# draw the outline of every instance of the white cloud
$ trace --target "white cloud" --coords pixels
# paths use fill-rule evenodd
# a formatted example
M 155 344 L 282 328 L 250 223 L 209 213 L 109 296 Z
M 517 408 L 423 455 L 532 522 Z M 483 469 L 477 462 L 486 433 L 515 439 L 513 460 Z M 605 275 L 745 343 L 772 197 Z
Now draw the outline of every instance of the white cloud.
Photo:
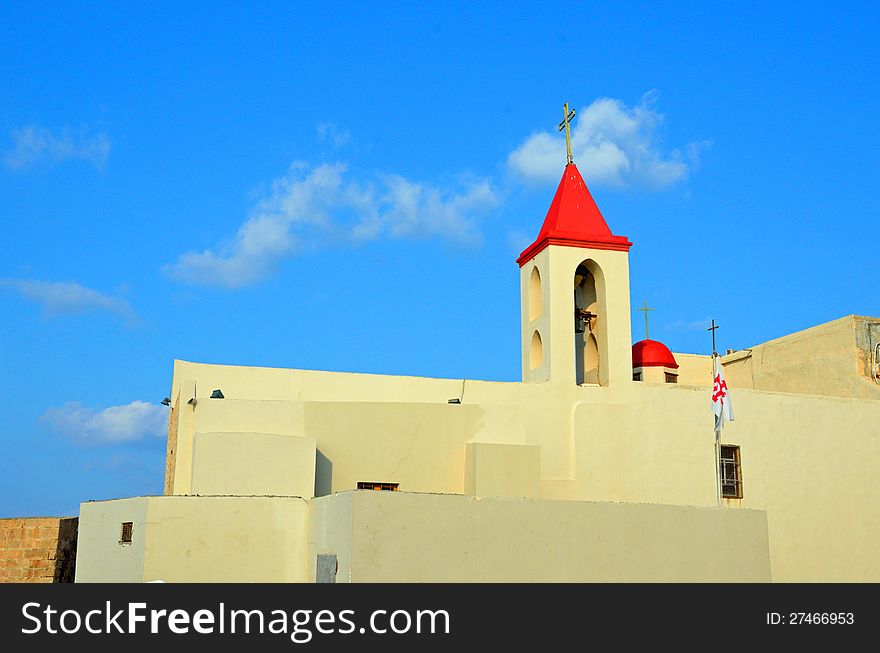
M 682 320 L 678 320 L 668 324 L 665 328 L 671 331 L 690 331 L 708 329 L 712 320 L 707 317 L 700 320 L 689 322 Z
M 455 189 L 443 188 L 413 182 L 399 175 L 385 174 L 365 183 L 348 179 L 346 165 L 339 163 L 311 167 L 302 163 L 293 163 L 286 175 L 274 181 L 267 196 L 258 202 L 232 239 L 216 248 L 183 253 L 176 262 L 163 266 L 163 271 L 174 279 L 188 283 L 237 288 L 258 283 L 276 270 L 281 261 L 306 249 L 325 246 L 331 242 L 360 243 L 384 237 L 439 237 L 459 243 L 472 243 L 479 240 L 478 216 L 496 205 L 499 199 L 487 180 L 465 179 Z
M 84 129 L 73 135 L 68 129 L 57 134 L 47 129 L 32 125 L 21 128 L 12 132 L 14 148 L 6 153 L 5 160 L 8 167 L 17 169 L 43 162 L 50 164 L 56 164 L 66 160 L 79 160 L 89 162 L 99 168 L 103 166 L 109 155 L 112 145 L 108 136 L 102 132 L 92 136 Z
M 320 141 L 327 142 L 338 148 L 346 145 L 351 142 L 351 135 L 349 131 L 339 128 L 334 122 L 323 122 L 317 125 L 316 130 Z
M 97 411 L 87 408 L 79 402 L 69 402 L 58 408 L 50 408 L 40 417 L 40 421 L 46 423 L 54 430 L 80 444 L 105 444 L 129 442 L 151 437 L 163 437 L 167 434 L 168 409 L 162 406 L 136 400 L 126 405 L 113 406 Z
M 480 235 L 475 217 L 481 212 L 496 205 L 499 199 L 487 180 L 470 181 L 461 192 L 427 186 L 412 182 L 398 175 L 384 175 L 385 194 L 380 199 L 378 221 L 380 228 L 376 233 L 377 238 L 384 231 L 395 237 L 421 237 L 438 236 L 465 244 L 480 241 Z
M 665 119 L 654 107 L 655 94 L 648 92 L 637 106 L 629 107 L 619 100 L 611 98 L 599 98 L 577 113 L 572 126 L 572 147 L 574 160 L 590 184 L 619 187 L 638 186 L 657 189 L 667 187 L 685 179 L 698 160 L 700 150 L 706 146 L 706 142 L 687 144 L 684 155 L 678 148 L 663 153 L 657 138 L 658 127 Z M 508 156 L 508 167 L 525 181 L 538 182 L 556 182 L 560 177 L 565 155 L 563 136 L 554 130 L 538 132 L 530 136 Z
M 0 286 L 5 286 L 13 289 L 26 298 L 36 302 L 42 306 L 44 316 L 49 317 L 98 311 L 109 311 L 131 322 L 136 319 L 134 311 L 126 301 L 115 298 L 73 282 L 58 282 L 10 279 L 0 279 Z

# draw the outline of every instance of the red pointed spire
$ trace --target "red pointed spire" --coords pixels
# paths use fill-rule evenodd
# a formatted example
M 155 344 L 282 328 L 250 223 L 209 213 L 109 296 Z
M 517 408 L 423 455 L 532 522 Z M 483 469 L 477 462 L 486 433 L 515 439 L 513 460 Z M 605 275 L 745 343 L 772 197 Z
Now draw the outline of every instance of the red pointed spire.
M 591 195 L 576 165 L 572 163 L 567 165 L 537 239 L 517 258 L 517 263 L 521 266 L 551 244 L 598 249 L 628 251 L 632 244 L 626 237 L 613 235 Z

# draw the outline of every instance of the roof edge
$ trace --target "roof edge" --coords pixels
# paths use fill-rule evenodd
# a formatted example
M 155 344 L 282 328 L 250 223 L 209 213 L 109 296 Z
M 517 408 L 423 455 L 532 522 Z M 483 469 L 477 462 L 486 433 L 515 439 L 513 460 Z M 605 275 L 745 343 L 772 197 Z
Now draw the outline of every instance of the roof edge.
M 618 251 L 628 252 L 633 244 L 624 236 L 613 236 L 608 240 L 589 240 L 556 236 L 550 236 L 536 241 L 523 251 L 517 259 L 517 264 L 521 267 L 550 245 L 566 246 L 579 248 Z

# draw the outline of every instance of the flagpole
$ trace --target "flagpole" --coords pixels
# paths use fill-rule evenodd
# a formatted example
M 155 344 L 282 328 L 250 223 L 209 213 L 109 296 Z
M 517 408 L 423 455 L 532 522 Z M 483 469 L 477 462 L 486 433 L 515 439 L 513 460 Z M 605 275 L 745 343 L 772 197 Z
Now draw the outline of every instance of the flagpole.
M 714 452 L 716 496 L 717 506 L 719 509 L 723 507 L 722 500 L 720 453 L 720 448 L 721 430 L 723 427 L 723 417 L 715 419 L 714 432 L 715 437 Z M 715 332 L 718 328 L 713 318 L 709 330 L 712 335 L 712 383 L 714 388 L 714 382 L 717 370 L 716 364 L 718 355 L 716 345 Z
M 715 432 L 714 458 L 715 458 L 715 478 L 717 506 L 720 510 L 723 506 L 722 501 L 720 453 L 721 430 L 723 427 L 723 419 L 718 418 L 716 423 Z M 716 372 L 716 361 L 717 353 L 713 351 L 712 361 L 713 369 L 713 385 Z

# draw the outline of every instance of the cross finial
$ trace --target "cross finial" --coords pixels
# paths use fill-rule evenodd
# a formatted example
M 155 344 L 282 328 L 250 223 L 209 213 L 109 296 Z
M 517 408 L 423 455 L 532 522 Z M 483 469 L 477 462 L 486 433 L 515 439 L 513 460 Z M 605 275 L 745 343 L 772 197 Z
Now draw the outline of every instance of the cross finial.
M 570 122 L 575 117 L 576 113 L 574 109 L 569 110 L 568 103 L 564 103 L 564 118 L 558 127 L 558 131 L 562 131 L 565 130 L 567 154 L 567 165 L 573 164 L 573 159 L 571 143 L 570 128 Z
M 716 345 L 715 335 L 715 331 L 720 326 L 715 324 L 714 318 L 711 321 L 711 326 L 707 330 L 711 331 L 712 335 L 712 344 L 713 356 L 717 356 Z
M 649 319 L 648 312 L 656 310 L 652 308 L 647 307 L 647 303 L 645 299 L 642 308 L 637 308 L 636 310 L 644 312 L 645 320 L 645 327 L 646 339 L 649 339 L 649 335 L 648 326 Z

